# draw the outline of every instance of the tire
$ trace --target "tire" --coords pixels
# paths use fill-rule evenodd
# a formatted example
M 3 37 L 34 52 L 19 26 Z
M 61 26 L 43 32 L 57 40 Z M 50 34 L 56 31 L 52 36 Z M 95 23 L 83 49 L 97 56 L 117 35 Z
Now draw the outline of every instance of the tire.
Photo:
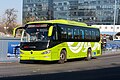
M 20 60 L 19 63 L 20 63 L 24 64 L 28 62 L 25 60 Z
M 88 61 L 92 59 L 92 50 L 90 49 L 88 49 L 87 54 L 87 56 L 85 60 Z
M 66 56 L 66 50 L 62 50 L 60 54 L 60 58 L 58 62 L 60 64 L 66 63 L 64 62 L 67 61 Z

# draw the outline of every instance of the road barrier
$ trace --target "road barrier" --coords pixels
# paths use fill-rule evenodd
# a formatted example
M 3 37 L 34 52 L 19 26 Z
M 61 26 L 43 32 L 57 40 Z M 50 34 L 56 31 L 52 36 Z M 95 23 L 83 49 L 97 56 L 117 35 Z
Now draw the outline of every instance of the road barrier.
M 111 54 L 120 53 L 120 42 L 116 41 L 107 41 L 106 46 L 102 49 L 103 55 L 104 53 L 107 54 Z
M 106 43 L 105 49 L 109 50 L 110 49 L 120 49 L 120 42 L 114 41 L 110 41 Z

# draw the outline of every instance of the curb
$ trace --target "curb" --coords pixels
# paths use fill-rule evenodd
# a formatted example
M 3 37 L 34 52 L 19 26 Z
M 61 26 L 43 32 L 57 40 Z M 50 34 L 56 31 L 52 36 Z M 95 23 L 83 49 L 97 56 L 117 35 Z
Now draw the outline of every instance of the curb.
M 104 55 L 104 53 L 100 56 L 98 57 L 104 57 L 111 56 L 115 56 L 120 55 L 120 51 L 119 53 L 105 53 Z
M 12 63 L 14 62 L 0 62 L 0 64 Z

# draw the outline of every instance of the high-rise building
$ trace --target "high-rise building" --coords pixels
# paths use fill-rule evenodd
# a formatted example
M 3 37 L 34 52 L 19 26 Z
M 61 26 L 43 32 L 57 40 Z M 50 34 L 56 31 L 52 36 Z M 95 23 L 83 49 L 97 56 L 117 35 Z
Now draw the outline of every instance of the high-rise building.
M 37 20 L 47 19 L 51 19 L 53 17 L 52 14 L 53 16 L 52 7 L 54 6 L 50 5 L 53 3 L 52 0 L 23 0 L 23 21 L 27 19 L 27 18 L 34 19 L 34 21 Z
M 114 20 L 114 12 L 116 11 L 116 17 L 115 20 L 116 24 L 120 24 L 120 0 L 116 0 L 116 4 L 115 3 L 115 0 L 53 0 L 54 4 L 53 2 L 54 6 L 54 18 L 58 19 L 62 18 L 67 19 L 79 21 L 82 21 L 92 25 L 93 24 L 101 24 L 105 25 L 110 24 L 108 25 L 113 24 Z M 116 5 L 116 10 L 115 9 L 115 5 Z
M 49 19 L 66 19 L 70 20 L 81 21 L 87 23 L 91 25 L 93 24 L 106 25 L 113 25 L 114 23 L 114 12 L 116 11 L 115 23 L 118 24 L 120 24 L 120 0 L 116 0 L 116 5 L 115 3 L 115 0 L 23 0 L 23 22 L 25 18 L 29 17 L 33 17 L 37 20 L 40 20 L 44 18 Z M 116 8 L 115 9 L 115 4 L 116 6 Z

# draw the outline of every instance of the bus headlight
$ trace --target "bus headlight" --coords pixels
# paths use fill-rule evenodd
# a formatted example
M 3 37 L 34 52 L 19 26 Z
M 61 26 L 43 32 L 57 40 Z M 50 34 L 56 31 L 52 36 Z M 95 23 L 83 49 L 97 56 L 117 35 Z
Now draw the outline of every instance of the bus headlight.
M 48 54 L 52 51 L 51 50 L 47 50 L 47 51 L 41 53 L 44 54 Z

